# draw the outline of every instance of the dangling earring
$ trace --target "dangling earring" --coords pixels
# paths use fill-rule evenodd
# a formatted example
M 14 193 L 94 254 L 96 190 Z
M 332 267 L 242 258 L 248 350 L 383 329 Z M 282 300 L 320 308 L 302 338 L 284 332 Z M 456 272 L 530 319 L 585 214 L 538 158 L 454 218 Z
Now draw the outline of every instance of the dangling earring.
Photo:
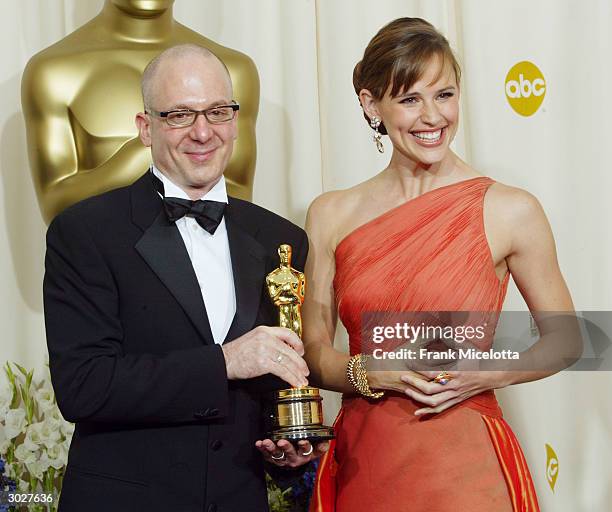
M 382 140 L 382 136 L 380 132 L 379 133 L 379 128 L 381 124 L 381 120 L 377 117 L 373 117 L 370 122 L 371 127 L 374 131 L 373 140 L 379 153 L 384 153 L 384 146 Z

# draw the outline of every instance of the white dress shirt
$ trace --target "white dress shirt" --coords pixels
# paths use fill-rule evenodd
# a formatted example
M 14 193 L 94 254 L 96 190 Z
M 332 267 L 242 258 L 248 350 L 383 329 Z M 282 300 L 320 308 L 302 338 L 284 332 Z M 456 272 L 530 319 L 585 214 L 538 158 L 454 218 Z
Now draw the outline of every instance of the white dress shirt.
M 195 272 L 207 312 L 210 325 L 215 343 L 220 344 L 224 341 L 233 320 L 236 310 L 236 302 L 233 273 L 225 218 L 222 219 L 213 236 L 200 226 L 194 218 L 185 216 L 176 222 Z M 154 166 L 151 171 L 163 182 L 165 196 L 186 199 L 190 199 L 188 195 Z M 225 181 L 223 175 L 216 185 L 200 199 L 228 203 Z

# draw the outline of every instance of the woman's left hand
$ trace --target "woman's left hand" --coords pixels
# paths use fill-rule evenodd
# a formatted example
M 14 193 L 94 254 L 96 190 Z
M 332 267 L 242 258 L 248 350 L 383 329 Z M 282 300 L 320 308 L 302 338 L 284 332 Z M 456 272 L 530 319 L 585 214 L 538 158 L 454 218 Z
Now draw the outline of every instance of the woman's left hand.
M 506 386 L 505 377 L 505 372 L 499 371 L 451 371 L 445 372 L 450 376 L 450 380 L 445 384 L 436 383 L 433 379 L 441 373 L 440 371 L 416 371 L 430 380 L 422 380 L 410 375 L 403 376 L 402 381 L 410 386 L 405 391 L 406 395 L 415 400 L 428 406 L 417 410 L 414 414 L 418 416 L 422 415 L 439 413 L 481 392 Z

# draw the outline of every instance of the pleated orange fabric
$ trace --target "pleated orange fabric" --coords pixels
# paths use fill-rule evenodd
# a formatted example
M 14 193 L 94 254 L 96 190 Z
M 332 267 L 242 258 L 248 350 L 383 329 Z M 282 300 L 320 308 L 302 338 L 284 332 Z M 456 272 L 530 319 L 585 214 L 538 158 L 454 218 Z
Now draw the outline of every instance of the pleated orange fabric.
M 516 438 L 503 418 L 494 393 L 490 391 L 471 398 L 439 414 L 417 417 L 412 413 L 423 406 L 403 395 L 389 393 L 377 402 L 353 395 L 344 398 L 341 413 L 336 423 L 336 440 L 332 451 L 321 463 L 310 511 L 324 512 L 385 511 L 405 511 L 534 512 L 539 510 L 530 475 Z M 335 298 L 340 318 L 348 331 L 351 355 L 361 352 L 361 314 L 374 311 L 461 311 L 496 312 L 501 309 L 507 288 L 508 274 L 501 280 L 497 277 L 484 229 L 483 212 L 484 196 L 493 179 L 479 177 L 432 190 L 389 211 L 356 229 L 344 238 L 336 248 Z

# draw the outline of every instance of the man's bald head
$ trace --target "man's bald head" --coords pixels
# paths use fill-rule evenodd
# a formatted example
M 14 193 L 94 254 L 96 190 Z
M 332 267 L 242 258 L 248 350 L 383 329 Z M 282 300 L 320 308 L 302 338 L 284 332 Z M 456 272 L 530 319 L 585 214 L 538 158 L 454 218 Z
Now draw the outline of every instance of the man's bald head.
M 228 70 L 224 63 L 212 52 L 206 48 L 193 44 L 183 44 L 166 49 L 151 61 L 146 67 L 143 73 L 141 83 L 141 89 L 145 110 L 151 109 L 155 102 L 155 98 L 156 82 L 161 73 L 164 73 L 173 63 L 187 59 L 195 59 L 212 60 L 221 64 L 227 77 L 230 90 L 232 90 L 232 84 L 230 75 Z

